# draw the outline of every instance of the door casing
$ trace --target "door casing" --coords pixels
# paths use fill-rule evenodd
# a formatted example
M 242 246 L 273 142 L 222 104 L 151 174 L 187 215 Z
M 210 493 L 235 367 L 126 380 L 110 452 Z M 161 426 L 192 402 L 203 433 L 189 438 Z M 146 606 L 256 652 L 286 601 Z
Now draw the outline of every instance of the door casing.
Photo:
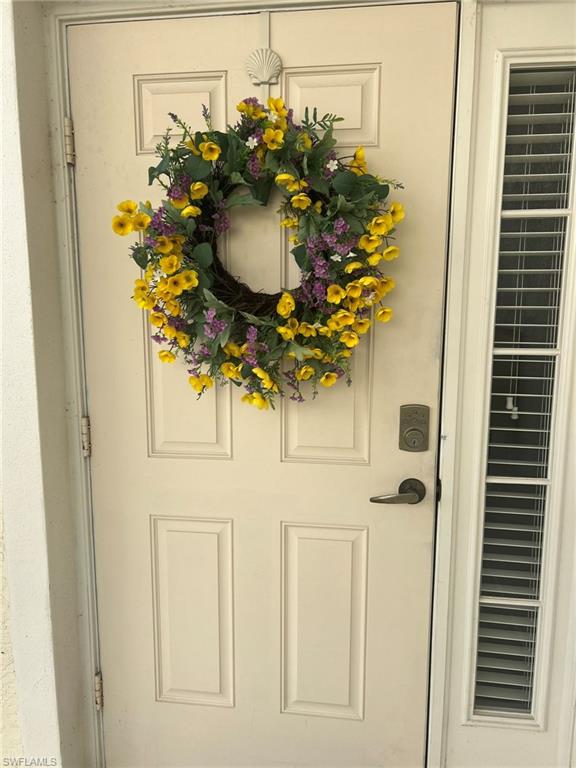
M 62 304 L 55 311 L 61 313 L 65 331 L 67 400 L 73 414 L 69 421 L 69 457 L 72 481 L 68 489 L 79 529 L 76 552 L 80 604 L 77 611 L 85 616 L 80 651 L 86 667 L 81 681 L 66 681 L 62 670 L 54 670 L 58 686 L 81 684 L 86 700 L 92 701 L 94 672 L 99 669 L 98 624 L 95 584 L 89 463 L 83 455 L 80 437 L 80 421 L 87 411 L 75 219 L 74 172 L 65 162 L 63 129 L 64 117 L 69 113 L 66 43 L 67 27 L 77 24 L 199 15 L 213 15 L 293 9 L 326 9 L 345 6 L 394 4 L 383 0 L 358 3 L 335 0 L 273 0 L 267 3 L 256 0 L 218 0 L 199 2 L 192 14 L 188 4 L 177 0 L 159 9 L 146 2 L 130 3 L 116 2 L 56 3 L 46 5 L 45 35 L 48 53 L 48 94 L 52 135 L 53 184 L 55 191 Z M 472 129 L 471 120 L 475 55 L 475 27 L 477 15 L 477 0 L 463 0 L 461 7 L 458 65 L 456 84 L 456 115 L 448 257 L 449 270 L 445 304 L 446 318 L 441 438 L 454 432 L 459 375 L 460 324 L 466 231 L 466 191 L 468 183 L 468 160 Z M 443 495 L 438 511 L 433 610 L 433 643 L 430 670 L 429 765 L 439 765 L 443 739 L 443 705 L 447 648 L 446 633 L 450 589 L 450 568 L 453 519 L 451 486 L 455 459 L 453 441 L 441 445 L 441 475 Z M 86 748 L 96 766 L 104 765 L 102 718 L 94 707 L 90 707 L 91 714 L 83 735 L 92 742 Z M 439 2 L 443 0 L 411 0 L 415 2 Z

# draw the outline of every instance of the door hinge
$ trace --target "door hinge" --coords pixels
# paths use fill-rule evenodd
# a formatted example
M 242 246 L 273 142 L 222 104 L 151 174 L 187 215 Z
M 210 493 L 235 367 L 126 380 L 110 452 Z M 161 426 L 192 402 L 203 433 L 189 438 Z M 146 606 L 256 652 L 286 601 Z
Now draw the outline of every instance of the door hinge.
M 94 700 L 96 711 L 101 711 L 103 708 L 103 684 L 102 671 L 97 671 L 94 676 Z
M 70 166 L 75 166 L 76 162 L 74 127 L 72 119 L 66 115 L 64 118 L 64 147 L 66 164 Z
M 442 495 L 442 482 L 440 478 L 437 478 L 436 483 L 436 502 L 440 502 Z
M 92 452 L 91 437 L 91 431 L 90 418 L 87 416 L 83 416 L 81 419 L 81 434 L 82 454 L 84 458 L 90 457 Z

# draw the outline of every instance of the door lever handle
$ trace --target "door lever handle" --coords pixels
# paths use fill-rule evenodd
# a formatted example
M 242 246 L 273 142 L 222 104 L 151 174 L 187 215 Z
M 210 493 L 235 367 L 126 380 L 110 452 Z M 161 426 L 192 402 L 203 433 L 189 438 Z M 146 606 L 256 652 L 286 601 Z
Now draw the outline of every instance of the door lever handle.
M 427 493 L 424 484 L 419 480 L 414 478 L 410 478 L 401 482 L 398 489 L 398 493 L 394 494 L 388 494 L 371 497 L 369 502 L 381 504 L 416 504 L 422 501 Z

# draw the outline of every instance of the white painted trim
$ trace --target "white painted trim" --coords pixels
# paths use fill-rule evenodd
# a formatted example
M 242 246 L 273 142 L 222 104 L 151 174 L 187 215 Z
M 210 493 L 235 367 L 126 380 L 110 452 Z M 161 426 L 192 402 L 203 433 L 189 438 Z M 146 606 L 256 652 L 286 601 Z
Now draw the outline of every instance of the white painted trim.
M 460 435 L 461 388 L 466 321 L 469 223 L 471 209 L 470 202 L 473 179 L 471 160 L 474 141 L 475 74 L 478 54 L 477 47 L 481 18 L 477 0 L 464 0 L 461 6 L 455 116 L 454 145 L 447 285 L 444 354 L 439 463 L 439 475 L 442 485 L 442 493 L 437 512 L 437 520 L 430 675 L 430 693 L 428 735 L 428 767 L 439 768 L 445 764 L 448 693 L 450 678 L 450 635 L 456 531 L 457 519 L 455 478 L 457 474 L 461 452 Z
M 483 500 L 487 428 L 487 410 L 484 406 L 490 393 L 489 364 L 491 357 L 494 302 L 495 257 L 500 215 L 501 173 L 503 146 L 501 138 L 506 123 L 501 110 L 495 110 L 490 157 L 492 188 L 488 192 L 489 205 L 485 218 L 484 258 L 476 251 L 475 260 L 482 263 L 484 278 L 475 279 L 482 291 L 474 300 L 485 309 L 477 355 L 489 365 L 478 365 L 475 372 L 485 376 L 482 404 L 472 415 L 474 434 L 483 436 L 478 445 L 461 446 L 465 370 L 463 365 L 467 323 L 466 312 L 469 264 L 471 248 L 467 235 L 471 230 L 472 200 L 475 172 L 475 135 L 478 119 L 475 114 L 465 114 L 467 110 L 476 112 L 479 64 L 469 66 L 467 57 L 473 58 L 474 38 L 480 54 L 482 5 L 503 4 L 493 0 L 479 0 L 477 15 L 466 24 L 466 3 L 462 5 L 460 65 L 454 160 L 452 226 L 450 250 L 440 462 L 440 476 L 443 481 L 443 496 L 439 509 L 437 534 L 429 732 L 429 766 L 445 766 L 447 761 L 447 731 L 449 722 L 483 727 L 540 730 L 546 729 L 546 710 L 555 619 L 554 606 L 559 567 L 557 563 L 561 533 L 559 523 L 561 494 L 569 479 L 569 437 L 573 438 L 576 419 L 574 389 L 576 385 L 576 327 L 569 328 L 565 318 L 576 316 L 576 225 L 572 222 L 566 247 L 567 267 L 564 279 L 563 328 L 572 338 L 559 341 L 563 349 L 555 355 L 561 361 L 556 388 L 564 394 L 554 408 L 554 438 L 550 460 L 553 479 L 548 507 L 546 551 L 542 576 L 542 611 L 539 637 L 535 719 L 522 721 L 505 718 L 471 716 L 470 696 L 473 690 L 469 681 L 461 706 L 450 702 L 450 679 L 452 628 L 465 622 L 468 631 L 468 682 L 474 673 L 474 654 L 479 583 L 477 564 L 481 537 L 482 511 L 471 510 L 477 529 L 477 536 L 472 538 L 467 556 L 459 554 L 473 573 L 467 575 L 467 617 L 454 616 L 455 566 L 455 544 L 458 530 L 471 526 L 468 506 L 465 518 L 458 519 L 460 456 L 465 447 L 468 454 L 466 464 L 474 467 L 473 474 L 467 473 L 467 484 L 478 488 L 477 498 Z M 493 92 L 496 106 L 506 98 L 507 67 L 514 63 L 575 62 L 576 50 L 536 48 L 528 50 L 518 49 L 499 51 L 500 67 Z M 576 653 L 571 653 L 567 667 L 558 758 L 558 765 L 572 765 L 576 723 Z M 567 645 L 576 647 L 576 605 L 572 605 Z M 574 211 L 576 173 L 573 174 L 570 213 Z M 468 128 L 467 140 L 462 143 L 462 125 Z M 467 33 L 471 39 L 467 46 L 464 38 Z M 570 395 L 573 399 L 570 425 Z M 573 591 L 576 587 L 576 572 L 573 576 Z M 465 82 L 467 67 L 471 75 Z M 461 711 L 450 711 L 451 706 Z
M 561 514 L 562 466 L 556 446 L 565 444 L 568 398 L 567 379 L 570 369 L 570 356 L 576 334 L 576 329 L 566 329 L 565 317 L 571 317 L 570 312 L 575 300 L 576 265 L 570 255 L 570 244 L 566 242 L 566 267 L 563 278 L 562 318 L 560 324 L 561 337 L 558 341 L 557 367 L 551 430 L 552 443 L 549 458 L 548 483 L 553 479 L 546 504 L 547 510 L 542 563 L 540 600 L 532 603 L 540 608 L 537 637 L 533 716 L 525 719 L 473 714 L 480 577 L 483 537 L 484 502 L 486 478 L 485 460 L 476 465 L 477 505 L 474 513 L 476 524 L 470 547 L 473 566 L 470 570 L 468 597 L 466 672 L 467 685 L 463 693 L 462 724 L 533 730 L 544 730 L 546 726 L 546 695 L 549 685 L 550 658 L 553 634 L 554 601 Z M 483 356 L 485 375 L 482 396 L 483 425 L 480 440 L 482 457 L 487 456 L 490 411 L 491 371 L 495 317 L 495 289 L 497 276 L 502 198 L 502 186 L 507 118 L 507 101 L 510 68 L 516 65 L 534 66 L 573 63 L 576 59 L 576 50 L 538 49 L 512 49 L 497 51 L 494 75 L 494 103 L 499 106 L 494 110 L 491 134 L 490 185 L 488 192 L 489 205 L 487 211 L 485 264 L 490 272 L 482 282 L 485 287 L 482 305 L 489 308 L 482 317 Z M 570 235 L 571 215 L 567 213 L 567 239 Z M 571 184 L 573 191 L 575 174 L 573 170 Z M 553 356 L 553 350 L 546 350 L 546 354 Z M 561 365 L 561 358 L 567 358 L 566 363 Z M 531 354 L 538 354 L 538 350 L 531 349 Z
M 490 186 L 485 216 L 485 230 L 488 234 L 485 239 L 480 282 L 483 287 L 483 294 L 478 304 L 486 309 L 479 320 L 481 342 L 479 353 L 483 378 L 481 393 L 482 408 L 476 410 L 477 429 L 473 432 L 477 436 L 476 445 L 472 447 L 477 458 L 474 464 L 472 485 L 476 488 L 473 516 L 475 527 L 469 540 L 468 561 L 471 565 L 464 621 L 469 630 L 466 636 L 465 663 L 465 675 L 467 683 L 463 688 L 460 720 L 462 724 L 470 723 L 475 680 L 476 630 L 478 620 L 480 571 L 483 540 L 484 501 L 486 473 L 485 458 L 487 454 L 490 412 L 488 406 L 491 388 L 491 365 L 493 332 L 495 312 L 495 293 L 498 263 L 500 224 L 500 206 L 503 172 L 503 133 L 506 127 L 505 119 L 507 112 L 505 100 L 508 92 L 508 72 L 503 68 L 501 57 L 497 56 L 493 75 L 494 103 L 499 105 L 493 112 L 490 133 L 491 139 L 488 165 Z
M 45 32 L 48 52 L 48 89 L 54 188 L 55 195 L 61 284 L 63 342 L 66 352 L 66 380 L 69 409 L 68 432 L 69 448 L 69 463 L 71 472 L 70 493 L 73 508 L 76 512 L 79 526 L 77 558 L 81 609 L 86 617 L 82 656 L 91 663 L 85 670 L 81 684 L 89 701 L 93 701 L 93 687 L 94 675 L 100 667 L 91 495 L 91 481 L 88 461 L 83 455 L 81 436 L 81 418 L 87 414 L 86 380 L 85 376 L 82 309 L 77 248 L 76 213 L 73 170 L 65 163 L 64 117 L 70 115 L 66 37 L 67 27 L 51 9 L 47 12 Z M 91 744 L 87 751 L 92 754 L 95 766 L 105 766 L 102 712 L 92 707 L 90 720 L 85 725 L 89 732 Z
M 568 661 L 566 672 L 567 683 L 565 687 L 562 704 L 562 710 L 570 714 L 560 724 L 560 737 L 561 741 L 558 759 L 558 765 L 574 766 L 576 762 L 576 605 L 573 600 L 571 614 L 569 618 L 567 636 L 569 646 L 573 649 Z M 574 394 L 576 387 L 576 359 L 573 365 L 571 380 L 571 389 Z M 570 587 L 570 594 L 576 595 L 576 569 L 574 567 Z M 572 428 L 576 423 L 576 394 L 572 396 Z M 571 562 L 576 564 L 576 539 L 572 548 L 572 555 Z M 576 450 L 572 456 L 576 459 Z M 564 486 L 566 489 L 566 476 Z
M 427 4 L 444 2 L 448 0 L 287 0 L 193 0 L 189 3 L 184 0 L 165 0 L 153 3 L 148 0 L 138 0 L 119 2 L 112 0 L 57 0 L 48 9 L 49 15 L 58 17 L 63 23 L 89 23 L 126 20 L 150 19 L 245 13 L 257 13 L 269 11 L 278 11 L 326 9 L 346 7 L 396 5 L 405 3 L 414 4 Z M 521 2 L 526 0 L 508 0 L 514 2 Z M 506 0 L 495 0 L 501 2 Z

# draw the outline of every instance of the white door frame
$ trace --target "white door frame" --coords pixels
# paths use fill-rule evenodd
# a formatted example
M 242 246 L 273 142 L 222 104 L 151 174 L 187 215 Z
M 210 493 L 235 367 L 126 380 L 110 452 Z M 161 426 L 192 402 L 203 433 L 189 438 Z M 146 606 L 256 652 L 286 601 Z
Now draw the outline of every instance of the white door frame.
M 500 107 L 506 96 L 502 86 L 504 70 L 510 63 L 536 67 L 543 64 L 574 64 L 574 44 L 564 48 L 558 40 L 532 34 L 520 48 L 511 43 L 503 49 L 490 38 L 490 14 L 499 10 L 500 0 L 479 0 L 474 22 L 469 30 L 464 20 L 461 28 L 460 90 L 457 112 L 439 475 L 447 479 L 438 511 L 437 567 L 435 568 L 434 631 L 432 636 L 430 719 L 429 720 L 429 765 L 444 766 L 449 760 L 446 750 L 450 747 L 454 759 L 454 740 L 448 743 L 448 708 L 452 725 L 494 728 L 486 740 L 507 729 L 547 731 L 544 702 L 551 686 L 550 658 L 555 626 L 561 622 L 558 609 L 548 608 L 539 630 L 540 692 L 537 698 L 534 721 L 522 723 L 495 718 L 470 718 L 470 703 L 453 703 L 474 676 L 475 652 L 471 645 L 465 649 L 467 672 L 462 673 L 454 660 L 456 654 L 451 646 L 454 627 L 465 623 L 466 633 L 471 635 L 478 591 L 476 569 L 479 566 L 482 520 L 466 501 L 465 488 L 478 485 L 460 467 L 470 466 L 470 454 L 478 457 L 474 467 L 480 478 L 487 448 L 468 436 L 460 437 L 474 409 L 484 418 L 475 393 L 471 398 L 470 377 L 465 389 L 464 374 L 469 374 L 472 355 L 483 361 L 479 367 L 485 376 L 491 368 L 484 369 L 485 348 L 466 346 L 467 327 L 480 320 L 484 339 L 494 321 L 490 297 L 494 255 L 499 251 L 493 222 L 499 217 L 502 169 L 498 165 L 507 112 Z M 576 584 L 574 571 L 570 574 L 566 553 L 562 570 L 558 566 L 558 542 L 563 534 L 560 510 L 563 490 L 566 500 L 572 498 L 573 474 L 569 472 L 576 444 L 574 439 L 576 357 L 564 351 L 560 399 L 556 395 L 554 499 L 548 503 L 548 550 L 543 571 L 546 581 L 543 598 L 549 607 L 560 603 L 559 575 L 564 572 L 564 601 L 566 604 L 572 595 L 572 604 L 563 619 L 567 646 L 573 649 L 576 641 Z M 576 755 L 576 653 L 566 653 L 562 674 L 562 717 L 554 765 L 572 765 Z M 488 178 L 485 215 L 486 240 L 472 239 L 473 199 Z M 480 87 L 495 105 L 488 125 L 484 108 L 484 137 L 489 136 L 490 154 L 483 150 L 482 163 L 477 160 L 483 128 L 480 128 L 482 106 L 478 104 Z M 572 317 L 576 298 L 573 276 L 567 270 L 563 301 L 565 317 Z M 453 599 L 456 583 L 467 583 L 466 616 L 463 616 L 462 601 Z M 545 2 L 526 0 L 526 13 L 548 11 Z M 470 279 L 471 264 L 482 264 L 484 278 Z M 566 252 L 576 255 L 574 229 L 568 234 Z M 472 756 L 474 753 L 473 739 L 462 738 Z M 451 697 L 446 695 L 450 687 L 450 668 L 459 669 L 453 674 Z M 488 387 L 479 399 L 489 394 L 489 376 L 481 386 Z M 576 545 L 566 532 L 567 550 Z M 468 46 L 463 39 L 468 34 L 476 37 Z M 574 339 L 575 328 L 566 329 L 567 337 Z M 573 0 L 557 0 L 556 5 L 569 5 Z M 572 487 L 563 478 L 572 474 Z M 462 543 L 472 530 L 468 545 Z M 474 205 L 475 216 L 478 222 L 478 205 Z M 490 169 L 483 177 L 482 174 L 488 164 Z
M 461 5 L 454 126 L 452 184 L 448 241 L 448 270 L 446 287 L 442 390 L 440 410 L 440 441 L 438 461 L 438 475 L 441 486 L 441 496 L 437 506 L 436 539 L 432 608 L 433 612 L 431 641 L 427 768 L 439 768 L 444 765 L 447 736 L 446 695 L 450 669 L 450 630 L 453 578 L 453 551 L 457 512 L 455 503 L 459 452 L 458 429 L 460 418 L 460 393 L 463 374 L 462 355 L 465 325 L 467 272 L 467 239 L 470 228 L 470 200 L 472 180 L 470 157 L 473 144 L 475 85 L 480 4 L 474 0 Z
M 121 20 L 134 20 L 294 9 L 311 9 L 393 4 L 399 0 L 365 0 L 358 2 L 335 0 L 200 0 L 190 9 L 190 2 L 170 0 L 159 7 L 144 0 L 89 2 L 47 3 L 43 8 L 45 15 L 45 38 L 48 52 L 47 95 L 50 105 L 51 144 L 62 303 L 53 311 L 62 315 L 63 341 L 66 350 L 65 373 L 67 388 L 70 484 L 67 489 L 79 528 L 76 554 L 79 589 L 78 615 L 83 615 L 80 652 L 86 667 L 81 681 L 73 680 L 72 685 L 81 684 L 87 702 L 92 700 L 94 672 L 99 668 L 98 632 L 89 466 L 82 449 L 81 421 L 86 412 L 86 390 L 75 216 L 74 178 L 65 156 L 64 117 L 69 114 L 66 42 L 67 29 L 70 25 Z M 449 275 L 446 298 L 446 325 L 441 460 L 440 469 L 444 495 L 439 510 L 433 608 L 434 622 L 431 664 L 429 765 L 440 765 L 443 745 L 443 706 L 447 653 L 447 632 L 450 597 L 453 517 L 452 484 L 456 462 L 455 429 L 457 413 L 464 283 L 467 224 L 468 161 L 471 140 L 477 4 L 478 0 L 459 0 L 461 7 L 451 219 L 449 238 Z M 94 766 L 104 765 L 104 748 L 101 713 L 89 705 L 85 731 L 76 737 L 91 741 L 84 748 Z M 27 591 L 21 573 L 8 563 L 12 602 Z M 65 672 L 52 664 L 50 672 L 56 688 L 72 684 L 64 680 Z M 27 655 L 21 638 L 13 645 L 16 662 Z M 34 718 L 42 718 L 42 712 L 26 713 L 28 731 L 34 730 Z M 44 650 L 53 662 L 51 640 L 48 636 Z M 63 739 L 67 725 L 60 719 L 60 731 Z M 411 0 L 411 2 L 439 2 L 443 0 Z M 52 571 L 59 567 L 55 561 L 51 566 Z M 39 604 L 47 597 L 38 595 Z

